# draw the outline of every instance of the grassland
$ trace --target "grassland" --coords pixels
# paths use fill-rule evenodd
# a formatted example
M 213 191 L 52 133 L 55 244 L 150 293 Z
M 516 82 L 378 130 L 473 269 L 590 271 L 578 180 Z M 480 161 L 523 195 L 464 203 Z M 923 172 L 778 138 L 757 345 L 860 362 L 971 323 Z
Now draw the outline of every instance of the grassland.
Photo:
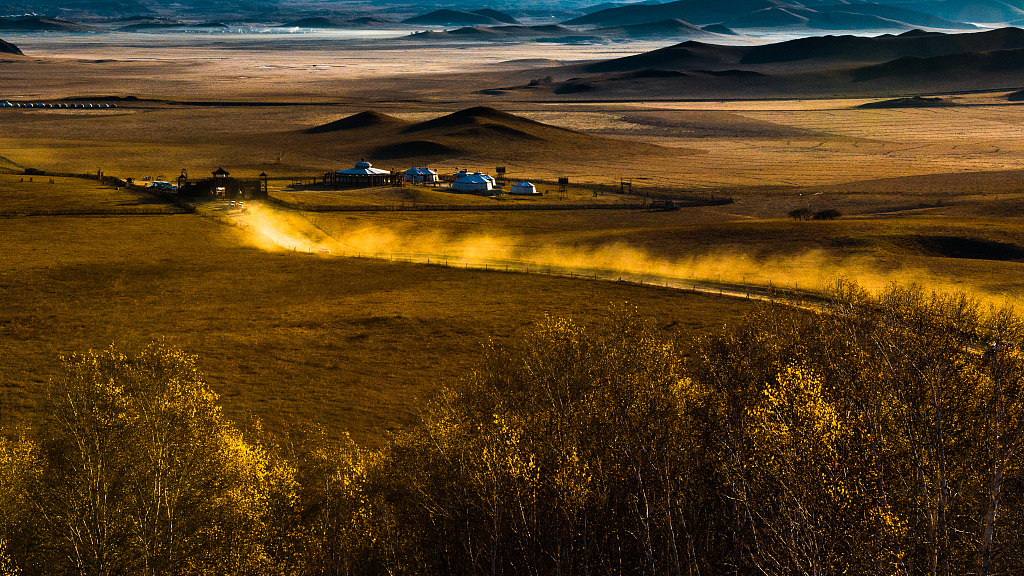
M 15 175 L 22 168 L 173 180 L 183 168 L 196 177 L 222 166 L 241 178 L 268 172 L 273 196 L 305 206 L 372 206 L 615 203 L 627 198 L 609 191 L 630 179 L 635 196 L 708 193 L 735 198 L 735 204 L 673 211 L 331 212 L 293 211 L 253 204 L 247 212 L 211 203 L 203 215 L 33 216 L 2 219 L 0 289 L 1 419 L 37 421 L 41 391 L 61 354 L 118 343 L 136 345 L 161 336 L 197 355 L 231 417 L 258 414 L 274 431 L 300 419 L 316 420 L 371 444 L 415 418 L 417 399 L 472 367 L 487 339 L 504 342 L 547 313 L 593 321 L 612 303 L 630 301 L 650 312 L 665 330 L 685 338 L 741 317 L 750 309 L 746 302 L 639 286 L 408 263 L 444 260 L 517 269 L 547 267 L 658 280 L 691 278 L 814 288 L 845 275 L 874 288 L 891 281 L 915 281 L 941 290 L 968 290 L 993 303 L 1019 303 L 1024 294 L 1024 171 L 1020 170 L 1024 106 L 1007 102 L 1002 93 L 952 95 L 956 107 L 924 110 L 856 109 L 867 100 L 654 102 L 538 102 L 486 97 L 473 91 L 495 83 L 493 71 L 453 81 L 450 72 L 368 79 L 370 56 L 321 75 L 308 49 L 271 53 L 237 46 L 225 60 L 223 48 L 207 46 L 192 56 L 180 47 L 146 47 L 140 54 L 165 58 L 148 62 L 105 58 L 116 52 L 84 42 L 65 55 L 19 59 L 0 68 L 0 85 L 35 99 L 111 94 L 140 96 L 112 110 L 4 110 L 0 140 L 0 212 L 172 210 L 154 197 L 85 180 Z M 566 199 L 550 190 L 541 198 L 483 198 L 421 187 L 336 191 L 288 185 L 287 177 L 317 177 L 395 143 L 396 133 L 360 132 L 306 134 L 312 128 L 370 109 L 393 115 L 409 126 L 481 103 L 579 133 L 561 141 L 552 128 L 507 147 L 505 135 L 421 131 L 408 138 L 444 142 L 455 154 L 374 161 L 380 167 L 401 169 L 424 164 L 439 169 L 508 167 L 512 179 L 551 182 L 568 175 L 573 184 Z M 835 222 L 794 222 L 785 214 L 803 208 L 840 210 L 844 216 Z M 316 55 L 339 64 L 342 57 L 317 48 Z M 379 254 L 389 261 L 342 257 L 353 254 Z M 254 65 L 273 67 L 257 79 Z
M 39 421 L 44 385 L 56 372 L 58 355 L 116 344 L 131 347 L 161 338 L 199 356 L 201 365 L 231 418 L 243 420 L 250 414 L 261 417 L 274 432 L 302 420 L 322 422 L 335 434 L 350 430 L 357 440 L 373 446 L 388 431 L 414 421 L 419 401 L 441 384 L 470 370 L 488 341 L 505 342 L 546 314 L 571 317 L 585 323 L 604 315 L 612 303 L 628 302 L 657 313 L 658 323 L 668 333 L 685 338 L 720 326 L 724 320 L 744 314 L 746 302 L 610 282 L 594 282 L 536 275 L 498 273 L 355 258 L 328 257 L 259 248 L 251 233 L 196 215 L 157 216 L 75 217 L 39 216 L 3 219 L 0 247 L 6 262 L 0 273 L 0 355 L 3 365 L 0 416 L 3 424 Z M 62 180 L 46 187 L 54 196 L 31 195 L 37 208 L 85 190 Z M 21 182 L 0 181 L 1 199 Z

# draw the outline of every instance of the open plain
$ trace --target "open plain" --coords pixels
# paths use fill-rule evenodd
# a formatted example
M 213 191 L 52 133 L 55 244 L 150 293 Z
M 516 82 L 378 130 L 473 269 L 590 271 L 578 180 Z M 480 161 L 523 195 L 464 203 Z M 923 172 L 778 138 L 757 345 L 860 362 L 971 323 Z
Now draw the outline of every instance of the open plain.
M 164 338 L 196 355 L 230 415 L 257 414 L 275 431 L 298 419 L 319 421 L 368 445 L 415 419 L 417 400 L 470 369 L 487 341 L 505 342 L 546 314 L 571 316 L 585 324 L 624 300 L 641 307 L 667 331 L 685 340 L 749 311 L 748 301 L 669 289 L 692 280 L 818 290 L 842 276 L 876 289 L 890 282 L 916 282 L 936 290 L 966 290 L 995 305 L 1024 299 L 1024 104 L 1007 96 L 1020 88 L 1004 70 L 976 82 L 958 76 L 940 95 L 950 106 L 899 108 L 860 106 L 933 91 L 938 81 L 863 84 L 837 91 L 836 73 L 815 85 L 807 71 L 783 70 L 777 81 L 745 85 L 738 100 L 724 96 L 741 79 L 708 75 L 707 89 L 665 83 L 670 73 L 635 84 L 602 75 L 583 91 L 557 93 L 561 86 L 578 86 L 588 64 L 664 47 L 651 41 L 617 45 L 408 45 L 392 38 L 339 38 L 321 34 L 286 36 L 121 35 L 14 38 L 25 54 L 0 61 L 1 100 L 117 102 L 109 109 L 0 109 L 0 250 L 5 256 L 0 278 L 1 419 L 39 419 L 39 398 L 59 354 Z M 534 200 L 453 195 L 440 188 L 414 187 L 335 190 L 307 182 L 364 158 L 387 170 L 427 165 L 441 172 L 506 166 L 510 178 L 535 181 L 545 195 Z M 190 214 L 157 196 L 80 179 L 25 174 L 25 169 L 173 181 L 183 169 L 196 176 L 222 167 L 245 179 L 268 173 L 271 198 L 242 211 L 212 200 Z M 631 208 L 578 209 L 585 204 L 633 204 L 693 197 L 732 198 L 731 203 L 666 210 Z M 787 214 L 798 209 L 840 211 L 838 220 L 796 221 Z M 366 125 L 316 130 L 365 111 L 375 112 Z M 529 81 L 553 75 L 550 88 L 530 88 Z M 468 210 L 416 210 L 424 206 L 473 207 Z M 569 189 L 558 192 L 557 178 L 569 177 Z

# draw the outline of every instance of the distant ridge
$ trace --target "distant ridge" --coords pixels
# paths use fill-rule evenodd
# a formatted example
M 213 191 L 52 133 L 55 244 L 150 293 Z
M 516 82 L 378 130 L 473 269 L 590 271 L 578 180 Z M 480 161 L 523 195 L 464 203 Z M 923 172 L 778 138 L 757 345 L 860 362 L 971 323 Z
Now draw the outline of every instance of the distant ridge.
M 390 24 L 392 25 L 397 23 L 391 20 L 373 17 L 362 17 L 358 18 L 354 18 L 346 21 L 346 23 L 356 25 Z
M 604 34 L 615 34 L 633 37 L 676 36 L 682 36 L 706 38 L 716 36 L 716 34 L 679 19 L 668 19 L 661 21 L 643 24 L 628 25 L 608 28 L 600 28 L 590 32 Z
M 292 28 L 328 29 L 341 28 L 346 26 L 340 21 L 334 19 L 322 17 L 313 17 L 309 18 L 305 18 L 280 25 L 279 27 Z
M 957 71 L 967 74 L 985 72 L 1024 70 L 1024 47 L 1015 49 L 999 50 L 983 52 L 970 52 L 925 58 L 915 57 L 907 57 L 880 64 L 860 68 L 853 71 L 854 83 L 890 77 L 904 78 L 915 75 L 947 73 Z
M 1024 90 L 1019 91 L 1015 92 L 1006 95 L 1006 99 L 1009 101 L 1019 102 L 1020 101 L 1024 101 Z
M 647 23 L 676 18 L 699 25 L 724 24 L 732 28 L 767 28 L 807 26 L 813 28 L 842 30 L 891 29 L 922 27 L 958 30 L 977 29 L 971 22 L 1007 22 L 1024 17 L 1020 8 L 1016 7 L 1017 1 L 1005 2 L 998 0 L 925 0 L 902 2 L 897 6 L 872 2 L 819 1 L 803 2 L 796 0 L 738 0 L 715 2 L 700 0 L 679 0 L 662 4 L 600 5 L 607 7 L 570 20 L 564 24 L 579 26 L 618 26 Z
M 371 127 L 400 127 L 408 124 L 407 121 L 388 115 L 374 111 L 368 110 L 319 126 L 305 130 L 304 133 L 309 134 L 316 134 Z
M 6 19 L 0 18 L 0 30 L 22 31 L 59 32 L 99 32 L 98 28 L 57 19 L 53 19 L 32 17 L 33 18 L 13 19 Z
M 928 13 L 901 7 L 884 4 L 870 3 L 857 3 L 859 4 L 814 5 L 813 9 L 821 13 L 836 12 L 847 13 L 854 12 L 860 14 L 872 15 L 908 24 L 913 26 L 946 29 L 959 29 L 968 30 L 978 28 L 973 24 L 945 19 Z
M 913 108 L 930 107 L 944 107 L 955 106 L 955 104 L 945 99 L 937 97 L 929 97 L 915 96 L 908 98 L 900 98 L 876 102 L 870 102 L 858 106 L 858 108 L 867 109 Z
M 0 53 L 20 55 L 23 55 L 23 52 L 16 46 L 1 39 L 0 40 Z
M 770 7 L 740 16 L 727 21 L 726 25 L 732 28 L 769 28 L 806 25 L 809 21 L 808 17 L 803 15 L 799 15 L 786 9 L 777 7 Z
M 912 31 L 897 36 L 885 35 L 876 37 L 836 36 L 810 37 L 751 48 L 740 61 L 745 64 L 757 64 L 775 62 L 789 62 L 814 58 L 836 58 L 849 61 L 890 60 L 906 57 L 929 57 L 968 52 L 978 52 L 1003 49 L 1024 48 L 1024 31 L 1015 27 L 982 32 L 953 34 L 927 33 Z
M 496 10 L 485 8 L 486 9 L 475 10 L 470 13 L 491 18 L 505 24 L 517 25 L 521 24 L 517 19 L 508 14 Z
M 487 25 L 499 25 L 504 23 L 489 16 L 468 12 L 444 9 L 431 12 L 427 14 L 406 19 L 402 23 L 411 24 L 436 25 L 455 25 L 464 26 Z

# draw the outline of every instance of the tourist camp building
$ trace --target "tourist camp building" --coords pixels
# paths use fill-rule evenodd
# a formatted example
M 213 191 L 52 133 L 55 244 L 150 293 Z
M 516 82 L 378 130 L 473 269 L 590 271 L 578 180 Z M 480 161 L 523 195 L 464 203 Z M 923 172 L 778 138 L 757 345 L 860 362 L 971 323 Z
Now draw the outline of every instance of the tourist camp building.
M 403 175 L 406 182 L 419 183 L 434 183 L 439 181 L 437 172 L 425 167 L 420 167 L 416 168 L 411 168 L 403 172 Z
M 332 185 L 336 188 L 341 187 L 358 187 L 381 186 L 401 183 L 402 175 L 394 175 L 389 171 L 375 168 L 363 158 L 352 168 L 325 173 L 324 180 L 326 185 Z
M 451 188 L 457 191 L 489 194 L 498 187 L 491 176 L 478 172 L 470 173 L 464 169 L 463 171 L 453 174 L 453 182 Z
M 223 197 L 227 199 L 246 198 L 263 198 L 267 196 L 267 177 L 265 173 L 260 175 L 259 179 L 245 179 L 233 178 L 223 167 L 219 167 L 216 171 L 212 172 L 210 178 L 200 179 L 190 179 L 186 171 L 184 169 L 178 179 L 178 195 L 196 198 L 211 196 L 216 197 Z
M 538 194 L 536 187 L 532 183 L 523 181 L 512 185 L 510 189 L 510 194 L 517 195 L 534 195 Z

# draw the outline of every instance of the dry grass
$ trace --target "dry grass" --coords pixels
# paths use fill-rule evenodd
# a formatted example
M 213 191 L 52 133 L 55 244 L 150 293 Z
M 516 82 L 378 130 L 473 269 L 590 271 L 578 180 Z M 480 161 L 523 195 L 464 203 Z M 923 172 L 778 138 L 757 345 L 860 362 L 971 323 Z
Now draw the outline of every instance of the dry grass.
M 97 181 L 76 178 L 54 177 L 42 175 L 22 175 L 0 174 L 0 212 L 32 213 L 38 211 L 115 211 L 129 209 L 149 209 L 156 210 L 168 208 L 167 202 L 145 193 L 124 188 L 103 184 Z
M 582 185 L 564 201 L 552 194 L 513 202 L 594 202 L 588 182 L 612 186 L 632 178 L 637 194 L 661 190 L 708 190 L 737 199 L 735 204 L 670 212 L 619 211 L 279 214 L 209 209 L 278 235 L 259 238 L 193 215 L 102 218 L 41 217 L 4 219 L 0 243 L 0 347 L 2 419 L 39 419 L 39 398 L 60 354 L 117 343 L 136 345 L 161 336 L 197 355 L 232 417 L 255 413 L 276 430 L 300 419 L 317 420 L 370 444 L 414 419 L 418 398 L 472 367 L 488 337 L 502 343 L 547 312 L 592 322 L 613 302 L 629 300 L 652 312 L 669 333 L 686 335 L 707 331 L 748 311 L 745 302 L 618 284 L 336 257 L 339 252 L 400 253 L 636 274 L 650 279 L 693 278 L 817 286 L 843 275 L 875 287 L 890 281 L 917 281 L 936 288 L 970 290 L 992 301 L 1024 298 L 1019 249 L 1023 244 L 1024 181 L 1019 170 L 1024 106 L 1006 104 L 998 94 L 956 97 L 962 108 L 935 110 L 855 110 L 862 101 L 632 102 L 561 103 L 504 101 L 472 92 L 496 84 L 493 72 L 453 82 L 446 74 L 366 79 L 382 53 L 370 50 L 357 57 L 317 44 L 269 52 L 256 46 L 139 47 L 137 56 L 159 58 L 152 62 L 124 60 L 104 39 L 79 38 L 58 58 L 54 40 L 30 41 L 52 59 L 25 58 L 0 68 L 0 85 L 29 99 L 115 94 L 174 99 L 248 101 L 254 105 L 188 105 L 144 100 L 107 111 L 3 110 L 0 173 L 26 167 L 172 181 L 184 167 L 194 177 L 223 166 L 238 177 L 317 176 L 349 165 L 390 140 L 376 133 L 306 135 L 302 131 L 370 108 L 419 122 L 480 103 L 608 139 L 575 138 L 571 146 L 531 147 L 529 138 L 509 149 L 496 137 L 454 155 L 429 160 L 435 168 L 507 166 L 513 179 L 553 181 L 563 175 Z M 137 206 L 149 198 L 88 182 L 35 176 L 33 183 L 0 174 L 0 211 Z M 484 204 L 507 201 L 415 188 L 330 192 L 278 187 L 275 196 L 312 204 Z M 784 214 L 799 207 L 838 209 L 847 216 L 836 222 L 792 222 Z M 274 250 L 274 244 L 338 247 L 329 258 Z M 542 74 L 533 70 L 507 76 L 510 85 Z M 502 48 L 474 58 L 516 58 Z M 387 160 L 378 167 L 404 169 L 406 162 Z M 399 64 L 406 71 L 425 51 Z M 453 51 L 431 55 L 451 60 Z
M 56 370 L 58 355 L 115 344 L 132 347 L 160 337 L 195 354 L 231 418 L 259 415 L 276 432 L 300 420 L 321 421 L 335 434 L 348 429 L 358 441 L 375 445 L 386 431 L 413 422 L 419 401 L 437 387 L 471 369 L 489 338 L 500 344 L 547 314 L 571 317 L 586 324 L 605 314 L 609 304 L 628 301 L 654 313 L 667 333 L 687 336 L 711 330 L 748 309 L 746 302 L 608 282 L 591 282 L 535 275 L 511 274 L 260 250 L 244 232 L 192 215 L 138 218 L 40 217 L 6 220 L 0 246 L 6 261 L 0 273 L 0 291 L 5 305 L 0 312 L 0 357 L 4 366 L 0 415 L 6 425 L 19 419 L 38 420 L 43 387 Z

